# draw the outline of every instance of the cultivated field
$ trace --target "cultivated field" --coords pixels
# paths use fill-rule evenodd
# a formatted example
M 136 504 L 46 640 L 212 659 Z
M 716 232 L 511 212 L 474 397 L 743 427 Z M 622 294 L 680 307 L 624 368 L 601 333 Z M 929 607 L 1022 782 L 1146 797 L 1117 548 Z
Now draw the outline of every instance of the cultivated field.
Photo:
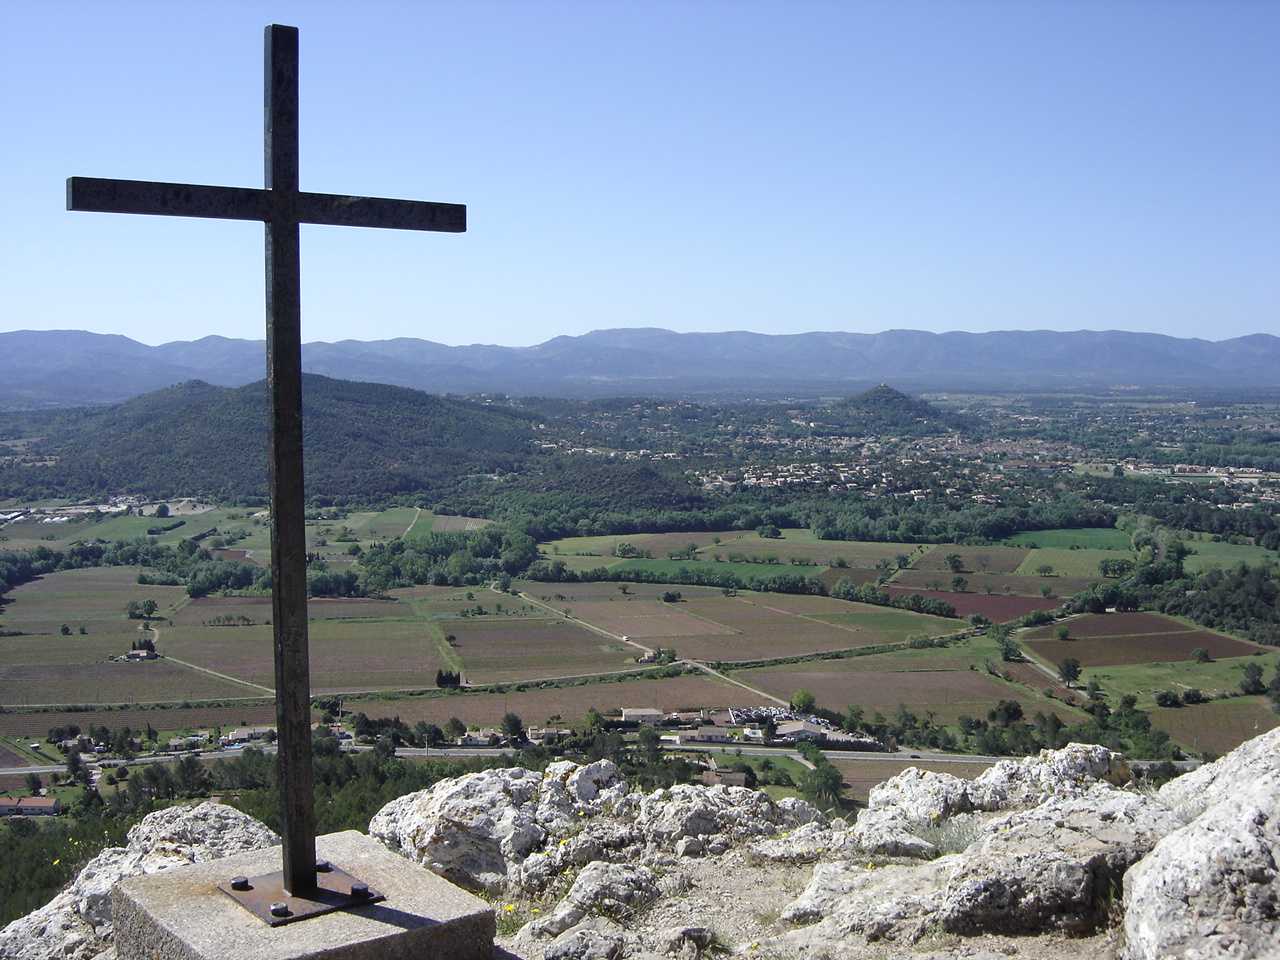
M 1041 548 L 1031 550 L 1014 572 L 1024 576 L 1038 576 L 1039 569 L 1044 566 L 1052 567 L 1053 577 L 1047 579 L 1071 578 L 1075 577 L 1101 579 L 1099 564 L 1104 560 L 1113 560 L 1127 557 L 1131 559 L 1132 555 L 1125 552 L 1106 549 L 1074 549 Z
M 884 587 L 891 595 L 904 596 L 915 594 L 952 604 L 958 617 L 967 617 L 973 614 L 979 614 L 997 623 L 1013 620 L 1033 611 L 1054 609 L 1061 601 L 1057 598 L 977 593 L 969 591 L 962 593 L 901 587 L 895 582 Z
M 606 715 L 623 707 L 651 707 L 668 711 L 714 707 L 765 705 L 768 701 L 733 684 L 702 676 L 681 676 L 667 679 L 639 679 L 565 687 L 535 688 L 505 693 L 456 693 L 389 700 L 348 700 L 345 709 L 375 717 L 397 716 L 411 725 L 421 720 L 442 725 L 451 717 L 456 717 L 468 724 L 496 725 L 507 711 L 515 712 L 529 725 L 541 725 L 549 722 L 571 724 L 580 721 L 591 707 Z
M 940 722 L 955 722 L 962 714 L 981 719 L 1001 699 L 1019 701 L 1028 717 L 1037 712 L 1057 712 L 1064 721 L 1075 714 L 1060 703 L 1046 700 L 1022 687 L 997 680 L 978 670 L 958 669 L 918 670 L 869 670 L 860 661 L 867 658 L 850 658 L 754 669 L 734 672 L 735 678 L 786 700 L 801 689 L 813 692 L 819 706 L 841 711 L 851 704 L 862 707 L 869 718 L 877 712 L 890 717 L 902 704 L 922 718 L 931 711 Z
M 1280 563 L 1280 553 L 1252 545 L 1240 545 L 1228 543 L 1216 543 L 1210 540 L 1186 540 L 1185 545 L 1195 552 L 1184 559 L 1184 568 L 1194 573 L 1217 567 L 1230 567 L 1242 562 L 1252 566 L 1257 566 L 1267 562 Z
M 731 628 L 685 611 L 689 604 L 672 604 L 649 598 L 620 598 L 616 599 L 575 602 L 570 608 L 574 617 L 612 633 L 638 641 L 651 640 L 660 641 L 699 635 L 734 634 Z
M 138 623 L 127 619 L 126 606 L 130 600 L 154 599 L 158 606 L 157 617 L 167 617 L 187 599 L 184 587 L 143 586 L 136 583 L 141 567 L 99 567 L 53 573 L 17 587 L 7 594 L 2 616 L 5 629 L 35 634 L 57 634 L 64 623 L 76 631 L 83 625 L 91 636 L 106 632 L 121 634 L 135 631 Z M 128 643 L 119 653 L 127 652 Z
M 485 683 L 509 680 L 528 680 L 611 672 L 635 667 L 636 649 L 560 619 L 515 618 L 507 620 L 467 619 L 448 624 L 447 633 L 457 638 L 451 646 L 462 659 L 465 679 L 470 683 Z
M 1238 697 L 1175 709 L 1151 708 L 1152 726 L 1167 732 L 1177 741 L 1197 753 L 1208 751 L 1217 754 L 1226 753 L 1243 742 L 1280 725 L 1280 719 L 1263 697 Z
M 419 621 L 377 621 L 349 619 L 311 622 L 309 636 L 312 690 L 317 693 L 399 688 L 420 688 L 434 686 L 436 671 L 444 665 L 432 625 Z M 271 627 L 261 625 L 248 627 L 187 627 L 162 630 L 157 647 L 161 654 L 268 688 L 274 688 L 274 665 Z
M 1133 612 L 1129 613 L 1091 614 L 1071 618 L 1063 622 L 1028 629 L 1021 635 L 1027 640 L 1049 639 L 1055 637 L 1061 626 L 1067 626 L 1073 638 L 1127 636 L 1147 634 L 1160 634 L 1194 629 L 1181 622 L 1157 613 Z
M 929 552 L 913 562 L 912 567 L 917 570 L 941 571 L 947 573 L 948 577 L 952 575 L 946 558 L 953 554 L 961 557 L 962 571 L 980 573 L 1012 573 L 1026 557 L 1029 551 L 1021 548 L 998 546 L 959 546 L 945 544 L 937 545 Z
M 959 574 L 967 583 L 964 593 L 988 596 L 1018 596 L 1043 598 L 1043 589 L 1048 587 L 1051 597 L 1063 598 L 1081 591 L 1102 578 L 1098 575 L 1087 577 L 1071 577 L 1058 575 L 1047 577 L 1000 573 L 966 572 Z M 957 574 L 941 570 L 910 569 L 901 571 L 894 577 L 889 586 L 950 592 L 952 581 Z
M 1259 653 L 1258 655 L 1217 660 L 1204 664 L 1191 660 L 1167 661 L 1086 668 L 1082 680 L 1096 679 L 1113 699 L 1126 693 L 1136 696 L 1142 709 L 1167 709 L 1153 707 L 1155 693 L 1166 689 L 1181 694 L 1190 689 L 1197 689 L 1207 696 L 1223 694 L 1233 695 L 1241 693 L 1239 686 L 1246 664 L 1255 664 L 1264 670 L 1264 682 L 1270 679 L 1280 660 L 1280 652 Z
M 206 597 L 193 599 L 175 613 L 172 618 L 176 626 L 199 626 L 219 617 L 245 617 L 257 624 L 270 624 L 272 615 L 271 597 L 234 597 Z M 393 602 L 355 598 L 312 598 L 308 604 L 309 620 L 365 618 L 400 618 L 414 615 L 410 605 Z
M 84 729 L 91 725 L 101 725 L 113 729 L 128 727 L 135 730 L 144 729 L 148 723 L 158 731 L 175 732 L 220 726 L 231 727 L 272 723 L 275 717 L 275 706 L 270 700 L 262 700 L 229 706 L 158 709 L 131 708 L 114 710 L 29 712 L 0 714 L 0 732 L 30 738 L 44 738 L 52 727 L 75 724 Z
M 781 538 L 762 538 L 753 531 L 731 531 L 620 535 L 566 538 L 541 544 L 543 554 L 564 559 L 577 555 L 586 555 L 605 559 L 614 558 L 618 545 L 624 543 L 649 552 L 654 560 L 667 560 L 669 553 L 686 551 L 691 545 L 696 551 L 696 560 L 713 561 L 717 555 L 727 563 L 731 556 L 741 556 L 757 562 L 769 558 L 782 565 L 791 566 L 792 558 L 822 567 L 842 560 L 851 568 L 870 569 L 881 559 L 893 562 L 898 555 L 905 555 L 914 559 L 929 551 L 929 545 L 885 542 L 826 540 L 816 538 L 809 529 L 790 528 L 782 530 Z
M 76 703 L 113 703 L 232 698 L 254 696 L 257 692 L 251 688 L 162 660 L 132 663 L 107 662 L 7 664 L 0 667 L 0 702 L 10 706 Z
M 0 744 L 0 767 L 15 767 L 32 765 L 27 758 Z
M 678 605 L 682 624 L 694 630 L 692 623 L 702 621 L 708 626 L 699 633 L 675 637 L 663 645 L 675 647 L 680 657 L 718 661 L 751 660 L 832 651 L 896 642 L 913 635 L 956 631 L 960 623 L 896 610 L 815 597 L 751 593 L 736 597 L 706 596 L 690 597 Z
M 1026 641 L 1024 645 L 1029 651 L 1049 663 L 1056 664 L 1068 658 L 1075 658 L 1085 667 L 1149 663 L 1156 661 L 1192 660 L 1195 649 L 1203 648 L 1215 659 L 1247 656 L 1257 649 L 1249 644 L 1205 630 L 1184 630 L 1176 632 L 1092 637 L 1062 641 L 1054 639 Z

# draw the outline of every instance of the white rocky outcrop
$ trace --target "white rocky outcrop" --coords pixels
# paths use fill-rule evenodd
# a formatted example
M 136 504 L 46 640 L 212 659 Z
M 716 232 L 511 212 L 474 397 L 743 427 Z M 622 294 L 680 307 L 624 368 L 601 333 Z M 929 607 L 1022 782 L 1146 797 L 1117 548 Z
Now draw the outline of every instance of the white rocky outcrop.
M 1147 857 L 1126 874 L 1124 881 L 1124 926 L 1127 960 L 1155 960 L 1167 957 L 1203 958 L 1280 958 L 1280 732 L 1279 728 L 1246 744 L 1214 763 L 1165 785 L 1159 795 L 1186 824 L 1163 838 Z
M 1104 781 L 1117 785 L 1130 781 L 1130 770 L 1120 755 L 1100 745 L 1072 743 L 1061 749 L 1041 751 L 1035 756 L 1000 761 L 972 781 L 965 791 L 974 810 L 996 811 L 1016 807 L 1029 807 L 1055 797 L 1078 796 L 1088 792 L 1094 784 Z
M 199 863 L 279 843 L 279 837 L 260 822 L 228 806 L 206 801 L 193 806 L 171 807 L 151 813 L 129 831 L 126 846 L 105 849 L 88 863 L 69 887 L 42 908 L 9 924 L 0 933 L 0 960 L 88 960 L 108 948 L 112 935 L 109 891 L 118 881 L 131 876 L 154 873 L 189 863 Z
M 659 891 L 654 873 L 643 866 L 595 861 L 581 871 L 568 892 L 550 916 L 529 923 L 527 933 L 536 938 L 559 935 L 576 925 L 589 915 L 600 915 L 617 919 L 625 918 L 630 912 L 645 907 L 658 897 Z
M 370 820 L 370 833 L 401 854 L 462 885 L 491 892 L 543 890 L 565 871 L 597 862 L 634 862 L 666 854 L 687 856 L 719 855 L 731 845 L 814 822 L 825 825 L 827 819 L 809 804 L 792 799 L 777 803 L 764 793 L 738 787 L 682 785 L 645 794 L 632 792 L 609 760 L 583 765 L 561 760 L 541 774 L 517 768 L 483 771 L 440 782 L 428 789 L 393 800 Z

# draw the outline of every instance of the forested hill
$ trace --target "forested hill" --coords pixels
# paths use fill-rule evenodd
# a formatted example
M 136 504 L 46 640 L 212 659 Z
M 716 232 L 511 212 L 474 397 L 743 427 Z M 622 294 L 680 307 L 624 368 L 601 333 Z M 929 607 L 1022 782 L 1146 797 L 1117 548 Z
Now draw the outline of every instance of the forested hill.
M 92 495 L 137 492 L 152 496 L 203 496 L 226 501 L 266 496 L 267 398 L 265 381 L 231 389 L 194 381 L 149 393 L 114 407 L 39 415 L 42 438 L 28 452 L 53 461 L 47 465 L 0 465 L 0 496 Z M 509 408 L 443 398 L 405 388 L 304 375 L 305 470 L 308 497 L 373 498 L 411 492 L 432 495 L 455 489 L 460 477 L 518 470 L 530 454 L 533 427 L 528 417 Z
M 925 435 L 943 433 L 949 430 L 969 430 L 975 425 L 961 416 L 943 411 L 927 402 L 907 395 L 891 387 L 883 384 L 861 394 L 842 400 L 814 413 L 815 432 L 842 435 Z

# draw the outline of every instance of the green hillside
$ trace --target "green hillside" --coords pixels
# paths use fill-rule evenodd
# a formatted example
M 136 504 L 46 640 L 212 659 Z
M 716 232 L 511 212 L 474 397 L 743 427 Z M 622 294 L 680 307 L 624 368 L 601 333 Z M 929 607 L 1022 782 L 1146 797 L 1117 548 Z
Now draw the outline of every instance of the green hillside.
M 117 406 L 48 418 L 43 436 L 30 450 L 54 461 L 49 465 L 0 465 L 0 496 L 82 496 L 134 492 L 156 497 L 187 495 L 230 501 L 266 496 L 267 400 L 265 381 L 230 389 L 195 380 L 138 397 Z M 518 471 L 529 457 L 532 429 L 527 417 L 507 408 L 442 398 L 411 389 L 306 375 L 304 379 L 305 466 L 308 496 L 369 498 L 412 492 L 441 494 L 466 475 Z

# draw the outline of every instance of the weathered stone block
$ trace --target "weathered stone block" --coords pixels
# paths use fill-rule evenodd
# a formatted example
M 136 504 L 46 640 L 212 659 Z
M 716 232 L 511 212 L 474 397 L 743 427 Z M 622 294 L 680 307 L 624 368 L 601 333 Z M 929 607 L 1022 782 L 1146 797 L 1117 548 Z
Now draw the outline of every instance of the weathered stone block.
M 317 855 L 355 875 L 386 896 L 384 901 L 272 928 L 215 887 L 233 875 L 257 876 L 280 869 L 280 847 L 272 847 L 124 881 L 111 891 L 118 960 L 365 960 L 489 960 L 493 956 L 494 916 L 488 904 L 383 847 L 379 842 L 353 830 L 317 838 Z

